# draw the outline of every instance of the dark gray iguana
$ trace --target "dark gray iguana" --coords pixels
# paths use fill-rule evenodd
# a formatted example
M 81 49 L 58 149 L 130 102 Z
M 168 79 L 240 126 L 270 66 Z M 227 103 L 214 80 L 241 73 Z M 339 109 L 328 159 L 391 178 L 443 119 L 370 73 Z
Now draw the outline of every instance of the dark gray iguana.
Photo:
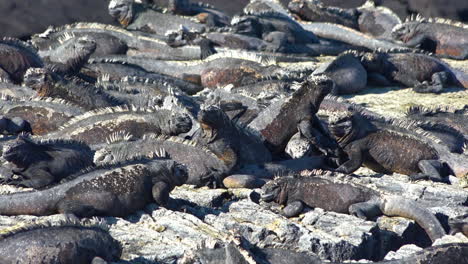
M 258 131 L 265 141 L 274 152 L 282 151 L 291 137 L 297 132 L 297 125 L 302 121 L 308 121 L 313 123 L 318 120 L 315 116 L 323 99 L 333 88 L 333 81 L 328 77 L 320 75 L 308 77 L 304 82 L 297 84 L 298 88 L 289 98 L 272 103 L 269 107 L 262 111 L 248 126 L 255 131 Z
M 201 110 L 198 114 L 198 120 L 201 128 L 198 134 L 194 136 L 194 140 L 211 150 L 216 156 L 224 162 L 229 170 L 245 164 L 251 164 L 267 162 L 271 161 L 272 156 L 270 152 L 263 143 L 256 132 L 241 126 L 232 121 L 221 109 L 215 106 L 210 106 Z
M 30 125 L 31 132 L 36 135 L 46 134 L 56 130 L 62 125 L 73 117 L 84 113 L 84 110 L 80 107 L 74 105 L 62 99 L 47 98 L 32 97 L 34 98 L 14 98 L 4 95 L 6 96 L 0 96 L 0 113 L 3 117 L 12 119 L 19 118 L 27 121 Z M 19 127 L 22 126 L 16 122 Z
M 186 167 L 171 160 L 158 158 L 149 160 L 137 160 L 119 164 L 92 168 L 71 176 L 57 185 L 40 190 L 23 192 L 4 195 L 0 195 L 0 215 L 34 215 L 41 216 L 59 213 L 72 214 L 79 217 L 102 216 L 114 216 L 123 217 L 143 208 L 150 203 L 155 202 L 163 207 L 167 204 L 170 192 L 174 187 L 184 184 L 188 177 Z
M 327 211 L 331 211 L 339 213 L 348 213 L 364 219 L 373 218 L 382 214 L 389 216 L 399 216 L 409 218 L 415 220 L 427 233 L 433 242 L 445 235 L 445 231 L 433 213 L 422 207 L 417 203 L 408 199 L 392 196 L 385 196 L 374 190 L 363 186 L 337 180 L 330 180 L 322 178 L 310 176 L 286 176 L 284 177 L 279 177 L 263 186 L 262 200 L 266 202 L 270 202 L 274 201 L 279 204 L 287 206 L 283 209 L 284 214 L 289 217 L 296 216 L 303 210 L 304 205 L 314 208 L 318 207 Z
M 52 66 L 50 67 L 53 71 L 61 74 L 65 74 L 72 75 L 76 74 L 87 61 L 96 49 L 96 42 L 88 37 L 82 37 L 78 38 L 72 38 L 64 40 L 63 43 L 54 49 L 37 53 L 42 57 L 42 58 L 45 63 Z
M 203 24 L 199 23 L 192 18 L 179 16 L 158 12 L 141 4 L 136 3 L 132 0 L 111 0 L 108 7 L 110 15 L 114 18 L 119 21 L 122 26 L 129 30 L 136 30 L 159 35 L 164 35 L 168 31 L 178 30 L 181 25 L 191 30 L 204 31 L 206 26 Z
M 401 84 L 408 87 L 414 87 L 413 90 L 422 93 L 437 93 L 442 92 L 444 87 L 451 85 L 464 88 L 468 88 L 468 74 L 452 68 L 441 60 L 426 54 L 418 53 L 384 53 L 378 52 L 376 53 L 356 53 L 356 57 L 360 59 L 362 64 L 367 71 L 369 78 L 378 84 L 387 85 L 394 83 Z
M 394 40 L 400 41 L 405 45 L 409 47 L 416 47 L 435 54 L 439 56 L 444 57 L 463 60 L 468 58 L 468 26 L 458 22 L 454 22 L 442 19 L 426 19 L 419 16 L 411 17 L 401 24 L 395 26 L 392 31 L 392 36 Z
M 182 139 L 182 138 L 159 135 L 147 135 L 142 139 L 136 140 L 126 139 L 128 140 L 116 138 L 97 150 L 94 157 L 94 161 L 98 164 L 110 162 L 122 162 L 126 160 L 130 160 L 137 155 L 142 155 L 146 156 L 152 153 L 164 152 L 160 154 L 166 155 L 177 162 L 186 166 L 188 170 L 188 179 L 185 183 L 198 186 L 209 185 L 219 186 L 224 176 L 229 172 L 224 162 L 206 147 L 198 144 L 194 141 Z
M 230 24 L 230 17 L 221 11 L 217 9 L 212 6 L 205 4 L 201 2 L 196 3 L 192 3 L 188 0 L 169 0 L 168 7 L 168 11 L 174 14 L 188 16 L 195 16 L 198 18 L 199 22 L 207 24 L 207 26 L 212 27 L 217 27 L 226 26 Z
M 0 234 L 0 262 L 4 264 L 23 263 L 34 264 L 55 263 L 80 264 L 84 263 L 97 264 L 102 264 L 119 260 L 122 252 L 122 248 L 119 242 L 113 238 L 109 233 L 109 227 L 101 223 L 65 221 L 57 224 L 53 224 L 46 222 L 42 222 L 19 227 Z
M 43 67 L 44 65 L 42 59 L 38 56 L 37 52 L 33 47 L 26 43 L 17 39 L 9 38 L 4 38 L 0 40 L 0 77 L 3 79 L 10 80 L 17 84 L 22 82 L 24 73 L 31 67 Z
M 448 149 L 429 137 L 423 132 L 418 132 L 418 128 L 411 125 L 396 121 L 384 122 L 372 122 L 366 119 L 356 112 L 344 111 L 333 116 L 329 121 L 329 130 L 348 156 L 348 160 L 339 166 L 336 171 L 348 174 L 354 172 L 363 164 L 376 172 L 387 173 L 395 172 L 408 175 L 413 179 L 429 178 L 435 181 L 447 181 L 444 177 L 452 174 L 458 177 L 465 177 L 468 173 L 468 158 L 463 155 L 451 153 Z
M 86 82 L 74 77 L 65 77 L 43 68 L 30 68 L 26 73 L 24 77 L 24 83 L 35 90 L 39 96 L 44 97 L 60 98 L 66 100 L 79 106 L 86 110 L 90 110 L 98 108 L 115 106 L 123 104 L 125 102 L 120 102 L 108 94 L 103 90 L 96 87 Z
M 153 108 L 141 108 L 129 106 L 116 106 L 118 107 L 99 109 L 85 113 L 72 119 L 61 127 L 58 131 L 45 135 L 46 138 L 58 138 L 79 140 L 91 145 L 105 143 L 107 138 L 114 133 L 121 131 L 131 134 L 136 138 L 141 138 L 144 134 L 151 133 L 170 135 L 176 135 L 190 131 L 192 124 L 190 117 L 184 113 L 178 113 L 174 111 L 166 109 L 151 107 Z
M 87 145 L 80 142 L 68 140 L 33 140 L 24 135 L 20 135 L 15 142 L 7 145 L 4 149 L 2 157 L 7 161 L 14 165 L 13 171 L 14 175 L 6 179 L 2 179 L 2 183 L 12 185 L 33 188 L 41 188 L 51 184 L 55 183 L 68 176 L 93 165 L 93 159 L 94 153 Z
M 0 134 L 5 135 L 17 135 L 21 133 L 31 133 L 32 131 L 31 126 L 29 122 L 20 117 L 15 116 L 10 118 L 5 116 L 0 115 Z
M 376 7 L 374 1 L 366 1 L 362 6 L 357 8 L 343 9 L 337 7 L 325 6 L 320 0 L 296 0 L 289 2 L 288 9 L 296 15 L 307 21 L 320 22 L 325 22 L 339 24 L 368 34 L 376 38 L 383 39 L 391 39 L 391 34 L 393 27 L 401 23 L 400 18 L 388 8 L 380 6 Z

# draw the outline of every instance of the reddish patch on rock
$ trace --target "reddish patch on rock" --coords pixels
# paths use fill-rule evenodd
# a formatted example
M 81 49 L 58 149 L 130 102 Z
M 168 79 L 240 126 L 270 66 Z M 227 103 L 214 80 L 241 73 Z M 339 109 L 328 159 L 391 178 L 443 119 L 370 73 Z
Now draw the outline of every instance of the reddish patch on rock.
M 258 72 L 251 68 L 240 66 L 242 67 L 224 69 L 214 68 L 209 68 L 204 70 L 201 75 L 201 83 L 203 87 L 214 88 L 229 85 L 227 84 L 232 84 L 235 86 L 240 86 L 243 80 L 248 78 L 253 79 L 257 79 L 261 77 L 261 76 Z
M 182 77 L 182 79 L 189 82 L 197 85 L 201 85 L 201 76 L 197 74 L 183 74 Z

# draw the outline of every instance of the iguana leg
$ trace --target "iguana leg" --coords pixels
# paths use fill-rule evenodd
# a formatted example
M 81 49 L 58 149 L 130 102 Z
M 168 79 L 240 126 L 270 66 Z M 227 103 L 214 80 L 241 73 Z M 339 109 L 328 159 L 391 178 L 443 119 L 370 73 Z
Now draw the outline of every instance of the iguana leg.
M 410 179 L 414 181 L 415 180 L 429 179 L 436 182 L 446 182 L 448 181 L 446 177 L 448 174 L 446 166 L 444 163 L 438 160 L 421 160 L 418 164 L 418 166 L 421 171 L 419 174 L 410 176 Z
M 288 203 L 288 204 L 283 210 L 283 215 L 287 217 L 294 217 L 300 214 L 302 211 L 304 207 L 303 203 L 300 201 L 293 201 L 295 202 Z
M 308 140 L 318 149 L 327 156 L 338 157 L 340 156 L 339 148 L 337 143 L 320 131 L 320 127 L 318 128 L 314 127 L 314 122 L 311 120 L 302 120 L 298 125 L 298 129 L 301 134 Z M 321 122 L 317 120 L 316 122 Z
M 413 89 L 415 92 L 422 93 L 438 93 L 442 92 L 444 87 L 447 85 L 449 78 L 449 74 L 446 72 L 437 72 L 432 75 L 432 79 L 430 83 L 426 81 L 422 82 L 421 84 L 415 85 Z
M 55 177 L 49 173 L 46 169 L 32 169 L 31 167 L 26 170 L 22 172 L 17 176 L 22 176 L 17 179 L 13 179 L 13 177 L 4 180 L 4 184 L 32 188 L 40 188 L 48 185 L 54 182 Z
M 118 198 L 114 194 L 107 192 L 100 192 L 96 190 L 91 190 L 89 191 L 84 191 L 77 194 L 72 195 L 68 196 L 62 200 L 57 204 L 57 212 L 65 214 L 73 214 L 79 217 L 88 217 L 105 214 L 103 213 L 114 215 L 124 215 L 128 212 L 119 212 L 120 206 Z
M 359 144 L 355 144 L 351 143 L 349 147 L 345 150 L 348 155 L 349 160 L 345 162 L 339 167 L 334 171 L 339 172 L 346 174 L 349 174 L 357 170 L 362 165 L 363 161 L 362 155 L 362 151 L 357 145 Z M 359 141 L 356 142 L 359 143 Z
M 157 204 L 163 206 L 167 205 L 169 198 L 169 194 L 171 190 L 171 187 L 166 183 L 162 181 L 161 181 L 154 183 L 152 190 L 152 194 L 154 199 Z
M 353 204 L 349 207 L 349 213 L 362 219 L 371 219 L 376 217 L 377 216 L 382 215 L 382 211 L 380 209 L 380 205 L 379 201 L 366 201 L 368 202 L 364 202 Z

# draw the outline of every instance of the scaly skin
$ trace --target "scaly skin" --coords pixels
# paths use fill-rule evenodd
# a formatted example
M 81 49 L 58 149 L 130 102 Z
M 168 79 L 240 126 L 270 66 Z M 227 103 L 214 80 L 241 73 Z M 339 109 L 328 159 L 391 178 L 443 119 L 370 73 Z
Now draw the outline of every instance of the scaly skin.
M 36 264 L 51 263 L 67 263 L 71 264 L 90 263 L 104 263 L 118 261 L 122 252 L 122 248 L 118 241 L 112 238 L 107 230 L 102 227 L 70 222 L 66 222 L 56 226 L 50 226 L 46 223 L 27 226 L 21 229 L 2 236 L 0 240 L 0 262 L 5 264 L 22 263 Z
M 151 108 L 139 108 L 126 106 L 116 107 L 96 110 L 85 113 L 72 119 L 57 131 L 46 135 L 45 137 L 50 139 L 59 138 L 79 140 L 91 145 L 105 143 L 107 139 L 113 134 L 117 132 L 125 132 L 130 134 L 136 138 L 141 138 L 144 134 L 151 133 L 170 135 L 178 135 L 190 131 L 192 124 L 190 117 L 186 114 L 165 109 Z
M 92 85 L 77 78 L 67 78 L 45 69 L 41 68 L 31 68 L 26 73 L 24 79 L 25 84 L 37 91 L 37 94 L 42 97 L 47 97 L 60 98 L 66 100 L 79 106 L 86 110 L 90 110 L 98 108 L 116 106 L 124 103 L 120 102 L 113 98 L 104 91 L 95 87 Z
M 361 61 L 368 74 L 372 74 L 374 79 L 377 75 L 388 83 L 396 83 L 408 87 L 412 87 L 416 92 L 427 93 L 437 93 L 442 92 L 444 87 L 451 85 L 464 88 L 468 88 L 468 74 L 452 68 L 437 58 L 425 54 L 417 53 L 362 53 L 357 56 Z
M 333 86 L 332 80 L 324 76 L 310 76 L 307 80 L 300 84 L 300 88 L 293 93 L 289 98 L 272 103 L 269 107 L 262 111 L 249 125 L 250 128 L 259 132 L 263 138 L 265 142 L 273 152 L 278 152 L 283 150 L 286 145 L 288 140 L 297 132 L 297 124 L 303 120 L 310 120 L 314 119 L 315 114 L 318 110 L 323 99 L 331 90 Z
M 407 47 L 417 47 L 442 57 L 464 60 L 468 58 L 468 25 L 460 26 L 443 23 L 433 22 L 422 19 L 421 20 L 411 21 L 395 26 L 392 32 L 392 39 L 402 41 Z
M 188 179 L 185 183 L 198 186 L 211 185 L 220 184 L 223 178 L 228 172 L 224 162 L 205 147 L 197 144 L 196 142 L 176 137 L 158 136 L 153 135 L 140 140 L 124 141 L 119 141 L 108 144 L 97 150 L 94 157 L 96 164 L 102 164 L 110 161 L 115 162 L 122 162 L 126 160 L 130 160 L 134 157 L 140 155 L 148 156 L 154 153 L 161 152 L 170 156 L 173 160 L 186 166 L 188 170 Z
M 24 42 L 17 39 L 8 38 L 4 38 L 0 40 L 0 76 L 9 79 L 15 83 L 21 83 L 23 79 L 23 76 L 28 69 L 32 67 L 42 67 L 44 64 L 42 60 L 38 55 L 36 50 Z
M 160 205 L 165 206 L 168 201 L 170 192 L 176 186 L 182 185 L 187 179 L 187 172 L 185 167 L 171 160 L 163 159 L 136 161 L 121 165 L 116 165 L 109 167 L 98 167 L 89 172 L 83 172 L 67 179 L 67 181 L 51 187 L 37 191 L 23 192 L 0 196 L 0 215 L 34 215 L 41 216 L 59 213 L 73 214 L 79 217 L 104 216 L 116 216 L 123 217 L 143 208 L 151 202 L 155 202 Z
M 328 211 L 343 213 L 349 213 L 364 219 L 368 219 L 383 214 L 391 216 L 401 216 L 413 219 L 425 229 L 432 241 L 444 236 L 445 232 L 436 217 L 430 212 L 413 201 L 398 197 L 383 197 L 376 191 L 363 186 L 316 177 L 295 177 L 288 176 L 284 177 L 280 177 L 264 185 L 262 199 L 267 202 L 274 201 L 282 205 L 287 205 L 283 210 L 284 214 L 289 217 L 298 215 L 302 210 L 304 204 L 313 208 L 318 207 Z
M 25 136 L 20 135 L 15 142 L 7 146 L 2 155 L 5 160 L 15 165 L 13 172 L 16 176 L 8 178 L 2 180 L 2 182 L 7 184 L 38 189 L 60 181 L 62 179 L 81 170 L 94 165 L 93 160 L 94 152 L 86 145 L 79 142 L 62 140 L 48 141 L 40 141 L 36 142 Z
M 35 135 L 42 135 L 57 130 L 62 125 L 73 117 L 84 113 L 83 109 L 77 106 L 75 106 L 63 100 L 50 98 L 13 98 L 6 96 L 0 99 L 0 114 L 7 118 L 21 118 L 29 121 L 31 128 L 31 132 Z

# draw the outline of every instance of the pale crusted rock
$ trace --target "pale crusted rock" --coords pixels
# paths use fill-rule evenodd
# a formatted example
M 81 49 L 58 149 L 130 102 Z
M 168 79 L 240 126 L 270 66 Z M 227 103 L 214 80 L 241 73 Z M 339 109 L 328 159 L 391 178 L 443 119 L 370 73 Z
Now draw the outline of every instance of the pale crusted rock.
M 312 150 L 312 144 L 305 138 L 301 137 L 299 132 L 292 137 L 291 138 L 286 146 L 285 151 L 291 158 L 295 159 L 304 157 L 308 155 Z
M 396 251 L 392 251 L 387 254 L 384 259 L 386 260 L 399 259 L 400 259 L 411 256 L 413 254 L 423 249 L 413 244 L 408 244 L 410 245 L 405 245 L 403 246 L 395 252 Z
M 147 213 L 140 211 L 133 215 L 124 219 L 116 218 L 105 218 L 110 222 L 115 222 L 111 227 L 110 232 L 113 237 L 121 242 L 123 246 L 123 250 L 122 259 L 136 261 L 130 263 L 137 263 L 136 259 L 140 260 L 153 261 L 159 263 L 174 263 L 179 258 L 183 256 L 184 252 L 195 249 L 204 245 L 205 241 L 222 239 L 223 235 L 216 229 L 190 214 L 172 211 L 164 208 L 158 208 L 154 203 L 146 208 Z

